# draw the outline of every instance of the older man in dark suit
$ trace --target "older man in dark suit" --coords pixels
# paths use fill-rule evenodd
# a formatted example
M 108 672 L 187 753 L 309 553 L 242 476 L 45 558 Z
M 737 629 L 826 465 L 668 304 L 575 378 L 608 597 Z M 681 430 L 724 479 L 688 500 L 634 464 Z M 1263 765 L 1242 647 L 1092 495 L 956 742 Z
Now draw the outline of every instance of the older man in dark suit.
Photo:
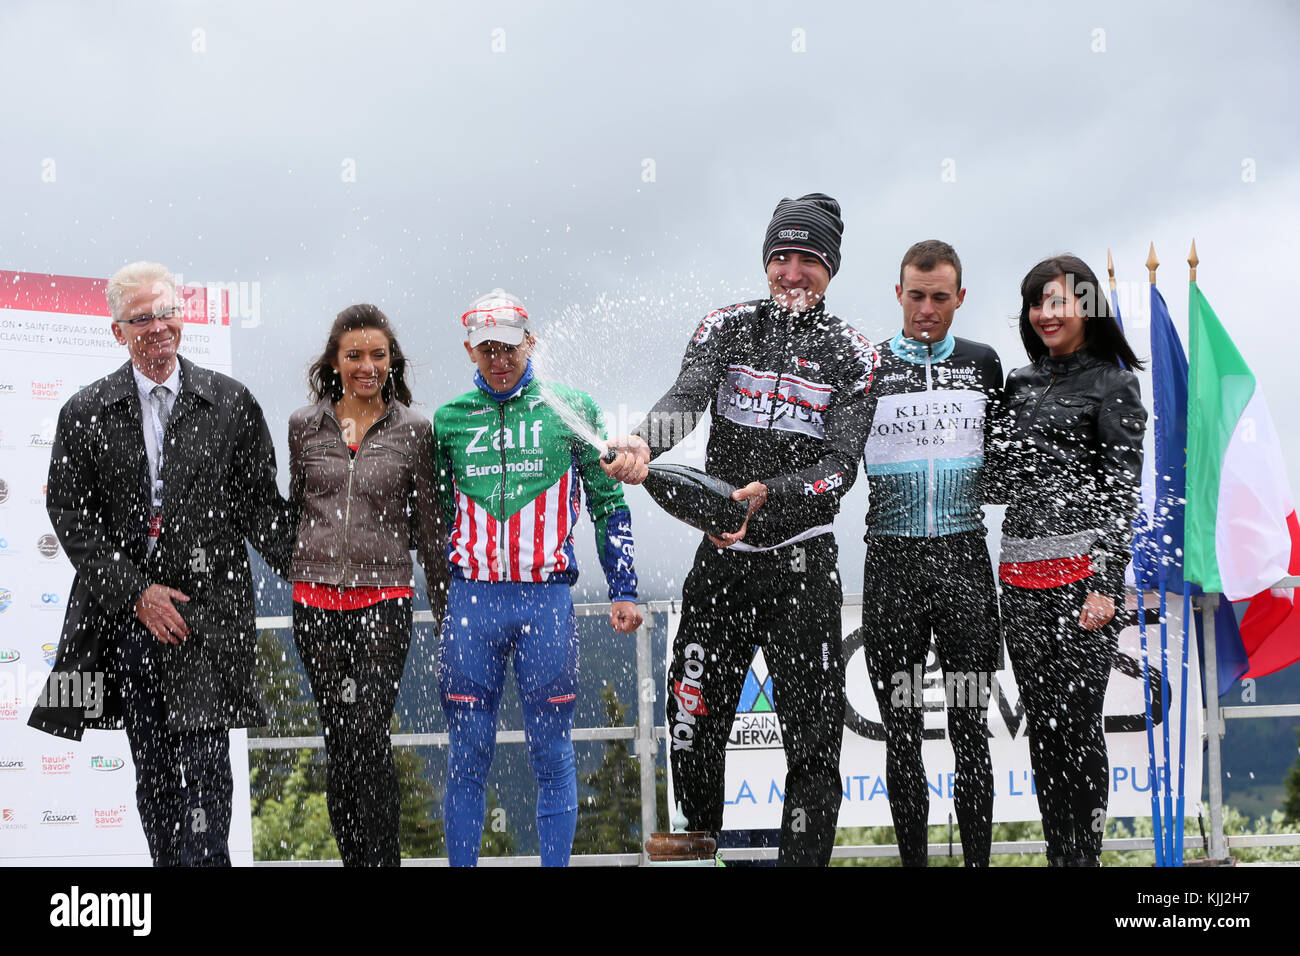
M 172 275 L 157 263 L 132 263 L 111 278 L 107 290 L 115 337 L 131 355 L 125 366 L 79 391 L 60 411 L 48 478 L 47 512 L 76 573 L 51 680 L 28 722 L 52 734 L 79 740 L 85 728 L 126 728 L 137 773 L 137 802 L 154 865 L 227 865 L 232 788 L 228 729 L 264 724 L 264 713 L 254 691 L 254 596 L 245 538 L 279 571 L 286 570 L 293 545 L 293 516 L 276 487 L 273 445 L 260 408 L 246 388 L 227 376 L 198 367 L 177 354 L 184 322 Z M 104 700 L 90 700 L 78 689 L 105 687 Z

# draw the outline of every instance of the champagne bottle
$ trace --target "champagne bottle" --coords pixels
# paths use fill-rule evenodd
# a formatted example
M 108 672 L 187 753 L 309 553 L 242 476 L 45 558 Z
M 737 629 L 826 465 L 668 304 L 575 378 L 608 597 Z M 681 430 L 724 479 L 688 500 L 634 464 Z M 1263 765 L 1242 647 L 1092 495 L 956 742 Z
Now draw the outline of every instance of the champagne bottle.
M 715 536 L 738 531 L 744 522 L 749 509 L 748 502 L 732 500 L 731 495 L 737 489 L 728 483 L 689 466 L 673 464 L 651 464 L 643 486 L 658 505 L 672 516 L 697 529 Z M 618 453 L 611 449 L 604 458 L 611 463 Z

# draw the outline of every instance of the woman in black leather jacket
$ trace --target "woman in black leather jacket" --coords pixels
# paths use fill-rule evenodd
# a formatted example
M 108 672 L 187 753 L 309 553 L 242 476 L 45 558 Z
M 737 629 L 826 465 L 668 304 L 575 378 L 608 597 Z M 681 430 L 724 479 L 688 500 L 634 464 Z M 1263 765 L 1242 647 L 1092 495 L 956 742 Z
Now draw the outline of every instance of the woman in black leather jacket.
M 1066 255 L 1045 260 L 1032 268 L 1021 284 L 1020 334 L 1032 364 L 1010 373 L 993 452 L 994 483 L 1008 507 L 1002 529 L 1001 565 L 1002 609 L 1008 649 L 1027 718 L 1032 762 L 1050 866 L 1097 866 L 1107 806 L 1109 769 L 1102 723 L 1102 705 L 1125 614 L 1122 609 L 1124 576 L 1138 503 L 1146 414 L 1133 370 L 1142 368 L 1114 318 L 1095 274 L 1077 257 Z

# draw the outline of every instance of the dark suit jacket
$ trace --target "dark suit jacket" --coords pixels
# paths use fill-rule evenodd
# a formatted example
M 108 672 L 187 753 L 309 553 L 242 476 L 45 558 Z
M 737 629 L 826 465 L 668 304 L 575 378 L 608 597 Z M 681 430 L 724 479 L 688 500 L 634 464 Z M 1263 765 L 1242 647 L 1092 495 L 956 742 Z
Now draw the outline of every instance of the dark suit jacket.
M 266 720 L 254 688 L 254 600 L 246 537 L 279 574 L 287 573 L 295 532 L 292 512 L 276 487 L 274 448 L 260 408 L 245 386 L 227 376 L 198 367 L 181 357 L 181 386 L 165 434 L 163 527 L 152 554 L 145 556 L 149 517 L 148 471 L 138 394 L 130 363 L 76 393 L 60 411 L 48 478 L 47 509 L 55 531 L 76 572 L 53 672 L 28 724 L 53 734 L 79 740 L 85 728 L 111 729 L 122 726 L 117 682 L 107 666 L 110 643 L 135 620 L 134 603 L 149 584 L 158 583 L 181 590 L 192 600 L 176 603 L 191 632 L 180 645 L 157 645 L 158 679 L 172 730 L 257 726 Z M 103 674 L 104 700 L 88 702 L 86 689 L 95 685 L 95 674 Z

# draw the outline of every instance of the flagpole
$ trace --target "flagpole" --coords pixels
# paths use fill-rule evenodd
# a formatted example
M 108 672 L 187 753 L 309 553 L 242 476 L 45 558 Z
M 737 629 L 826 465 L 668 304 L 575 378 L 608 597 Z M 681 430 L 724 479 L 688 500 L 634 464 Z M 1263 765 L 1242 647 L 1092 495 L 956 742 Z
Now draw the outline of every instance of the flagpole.
M 1173 807 L 1170 748 L 1170 693 L 1168 657 L 1167 582 L 1167 570 L 1163 554 L 1159 554 L 1157 573 L 1157 583 L 1159 606 L 1161 664 L 1160 668 L 1165 688 L 1161 701 L 1163 761 L 1162 769 L 1164 806 L 1162 839 L 1164 844 L 1165 866 L 1173 866 Z M 1159 263 L 1152 242 L 1146 264 L 1149 274 L 1149 283 L 1154 297 L 1156 274 Z M 1158 515 L 1161 508 L 1160 488 L 1157 483 L 1155 505 Z M 1163 530 L 1157 522 L 1157 532 Z
M 1216 593 L 1203 593 L 1199 601 L 1203 625 L 1202 643 L 1204 662 L 1205 732 L 1210 815 L 1209 844 L 1206 848 L 1206 857 L 1212 861 L 1221 861 L 1228 857 L 1223 831 L 1223 804 L 1221 742 L 1223 734 L 1223 724 L 1219 704 L 1218 668 L 1216 638 L 1216 616 L 1223 597 Z M 1193 239 L 1189 260 L 1190 272 L 1189 285 L 1195 285 L 1198 260 Z
M 1186 778 L 1185 769 L 1187 713 L 1188 660 L 1190 637 L 1189 632 L 1191 585 L 1185 578 L 1183 583 L 1181 681 L 1179 711 L 1179 744 L 1177 802 L 1174 827 L 1175 852 L 1173 865 L 1182 867 L 1185 820 L 1185 796 Z
M 1156 866 L 1164 866 L 1164 860 L 1161 819 L 1155 761 L 1154 724 L 1152 710 L 1152 690 L 1145 610 L 1145 585 L 1146 561 L 1138 562 L 1138 548 L 1142 547 L 1141 538 L 1135 538 L 1134 559 L 1137 602 L 1137 615 L 1140 643 L 1144 697 L 1145 724 L 1148 752 L 1148 778 L 1153 830 L 1153 845 Z M 1114 265 L 1111 250 L 1107 248 L 1107 266 L 1112 307 L 1117 319 L 1121 322 Z
M 1222 725 L 1219 703 L 1216 633 L 1216 614 L 1222 596 L 1206 592 L 1200 600 L 1203 628 L 1203 644 L 1206 711 L 1205 726 L 1207 753 L 1207 773 L 1210 809 L 1209 845 L 1205 853 L 1210 861 L 1219 861 L 1228 856 L 1224 839 L 1222 762 L 1221 753 Z
M 1187 714 L 1188 661 L 1190 638 L 1190 607 L 1191 585 L 1184 575 L 1183 584 L 1181 687 L 1179 709 L 1179 775 L 1177 793 L 1177 808 L 1174 823 L 1175 847 L 1174 866 L 1183 866 L 1183 847 L 1185 823 L 1185 804 L 1186 770 L 1185 766 Z M 1190 282 L 1195 282 L 1197 265 L 1199 261 L 1193 238 L 1187 261 L 1190 269 Z

